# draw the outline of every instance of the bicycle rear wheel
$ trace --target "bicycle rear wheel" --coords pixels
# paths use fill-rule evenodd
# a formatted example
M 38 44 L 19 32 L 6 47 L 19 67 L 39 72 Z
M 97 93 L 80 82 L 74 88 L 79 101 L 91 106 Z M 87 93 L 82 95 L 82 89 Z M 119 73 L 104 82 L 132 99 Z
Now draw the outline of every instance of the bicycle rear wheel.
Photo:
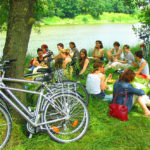
M 85 87 L 85 86 L 80 83 L 74 81 L 68 80 L 61 82 L 67 85 L 68 83 L 68 85 L 77 86 L 73 88 L 74 92 L 76 92 L 80 95 L 78 96 L 81 96 L 82 99 L 86 106 L 88 106 L 89 100 L 89 96 L 87 91 Z
M 7 143 L 10 137 L 12 127 L 12 123 L 10 115 L 6 109 L 5 110 L 4 106 L 0 105 L 0 149 L 2 149 Z
M 0 99 L 0 104 L 4 106 L 8 111 L 9 109 L 7 103 L 1 98 Z
M 48 124 L 45 125 L 47 132 L 53 140 L 62 143 L 72 142 L 78 140 L 86 133 L 88 126 L 89 122 L 89 118 L 88 111 L 85 105 L 79 98 L 72 94 L 66 93 L 60 93 L 52 98 L 53 104 L 50 101 L 47 105 L 44 112 L 44 122 L 50 121 L 66 117 L 66 119 Z

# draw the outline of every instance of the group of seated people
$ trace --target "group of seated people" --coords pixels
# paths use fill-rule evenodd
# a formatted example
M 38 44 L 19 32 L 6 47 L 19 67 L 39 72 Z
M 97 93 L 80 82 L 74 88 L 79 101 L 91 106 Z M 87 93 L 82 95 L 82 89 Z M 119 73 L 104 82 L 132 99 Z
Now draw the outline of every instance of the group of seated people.
M 55 61 L 56 67 L 58 62 L 60 64 L 58 65 L 59 67 L 61 62 L 62 63 L 61 65 L 63 69 L 66 69 L 68 65 L 69 64 L 73 66 L 78 62 L 79 66 L 79 73 L 77 74 L 81 75 L 85 73 L 87 71 L 89 63 L 89 59 L 88 58 L 86 49 L 83 49 L 79 52 L 74 42 L 70 42 L 69 45 L 70 45 L 70 49 L 64 49 L 64 45 L 62 43 L 58 43 L 57 46 L 59 52 L 58 55 L 52 57 Z M 41 46 L 42 47 L 37 49 L 37 54 L 38 56 L 33 59 L 30 63 L 30 65 L 29 69 L 33 70 L 33 71 L 40 67 L 46 67 L 46 64 L 43 62 L 45 62 L 47 58 L 44 58 L 43 55 L 44 54 L 48 51 L 48 46 L 45 44 Z
M 143 57 L 143 52 L 141 51 L 136 51 L 134 55 L 132 53 L 130 49 L 129 45 L 124 45 L 122 50 L 120 47 L 120 46 L 119 42 L 114 42 L 113 46 L 115 47 L 111 49 L 106 52 L 108 61 L 107 65 L 105 67 L 106 70 L 112 68 L 128 68 L 132 66 L 135 67 L 139 67 L 139 69 L 136 73 L 136 75 L 139 75 L 146 78 L 149 78 L 149 66 L 147 62 Z M 103 45 L 101 41 L 96 41 L 94 49 L 92 53 L 92 56 L 94 57 L 88 57 L 87 54 L 87 50 L 85 49 L 81 49 L 81 51 L 79 52 L 74 42 L 70 42 L 69 45 L 70 49 L 64 49 L 64 45 L 61 43 L 57 44 L 58 52 L 59 52 L 58 55 L 53 57 L 56 60 L 61 58 L 62 60 L 63 58 L 63 63 L 62 65 L 64 69 L 66 68 L 68 64 L 72 64 L 72 66 L 77 66 L 77 62 L 79 65 L 79 70 L 78 74 L 81 75 L 88 71 L 88 70 L 91 58 L 92 59 L 96 61 L 98 60 L 103 61 L 107 59 L 105 58 L 104 57 L 104 49 Z M 44 55 L 48 50 L 48 46 L 45 44 L 43 44 L 37 51 L 38 57 L 35 57 L 31 64 L 30 68 L 34 69 L 35 68 L 39 66 L 43 66 L 45 65 L 44 62 L 46 58 L 43 57 L 43 53 Z M 137 60 L 137 63 L 135 63 L 135 60 Z
M 87 57 L 87 50 L 83 49 L 79 52 L 74 42 L 70 42 L 69 45 L 70 49 L 64 49 L 64 45 L 61 43 L 57 44 L 58 51 L 59 51 L 58 55 L 52 57 L 55 61 L 55 77 L 64 81 L 66 77 L 70 79 L 75 68 L 79 65 L 78 76 L 88 73 L 86 81 L 86 88 L 88 93 L 105 101 L 111 102 L 116 93 L 120 89 L 128 89 L 128 100 L 126 104 L 128 108 L 129 112 L 136 100 L 144 111 L 144 116 L 150 116 L 150 112 L 147 106 L 150 106 L 150 100 L 148 96 L 146 96 L 144 91 L 139 89 L 134 88 L 131 83 L 134 80 L 135 76 L 140 76 L 140 77 L 149 79 L 149 66 L 147 61 L 143 57 L 143 51 L 140 50 L 135 52 L 134 56 L 130 49 L 129 45 L 124 45 L 122 50 L 120 46 L 119 42 L 114 42 L 113 47 L 115 47 L 106 52 L 108 63 L 104 68 L 104 60 L 107 60 L 104 57 L 104 49 L 103 45 L 101 41 L 96 41 L 94 49 L 92 55 L 94 57 Z M 113 90 L 113 95 L 106 95 L 104 91 L 106 89 L 108 80 L 112 78 L 112 73 L 106 79 L 105 74 L 105 70 L 116 67 L 117 68 L 125 68 L 124 72 L 120 75 L 119 79 L 115 82 Z M 39 66 L 46 67 L 44 63 L 45 59 L 42 55 L 48 51 L 48 46 L 44 44 L 37 51 L 38 57 L 34 58 L 32 63 L 32 67 L 35 68 Z M 123 98 L 119 98 L 115 101 L 119 104 L 123 104 L 125 99 L 125 95 L 121 97 Z M 94 62 L 93 67 L 93 71 L 89 73 L 89 65 L 92 58 Z M 139 67 L 137 72 L 132 71 L 129 67 Z
M 128 112 L 130 112 L 133 105 L 137 103 L 138 102 L 143 110 L 145 116 L 150 116 L 150 110 L 147 108 L 150 107 L 150 97 L 145 94 L 145 91 L 137 88 L 134 88 L 132 84 L 131 83 L 134 79 L 136 75 L 136 74 L 133 70 L 129 69 L 125 69 L 123 73 L 120 74 L 119 78 L 115 83 L 113 86 L 113 95 L 106 95 L 104 91 L 106 89 L 108 80 L 111 79 L 112 75 L 113 74 L 109 74 L 109 75 L 106 79 L 105 74 L 104 63 L 102 62 L 95 62 L 93 66 L 93 68 L 94 68 L 92 72 L 88 74 L 86 82 L 86 88 L 89 94 L 100 99 L 101 100 L 109 102 L 112 102 L 113 98 L 117 96 L 118 92 L 118 91 L 123 93 L 123 95 L 118 96 L 116 100 L 116 103 L 119 104 L 124 105 L 126 95 L 125 94 L 125 90 L 127 90 L 127 101 L 126 105 L 128 108 Z

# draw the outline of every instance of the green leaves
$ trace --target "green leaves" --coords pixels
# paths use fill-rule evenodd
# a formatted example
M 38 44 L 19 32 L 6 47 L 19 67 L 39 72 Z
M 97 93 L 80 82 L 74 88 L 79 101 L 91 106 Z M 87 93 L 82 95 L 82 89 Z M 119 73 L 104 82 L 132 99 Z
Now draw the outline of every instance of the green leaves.
M 63 18 L 72 18 L 76 17 L 79 13 L 78 14 L 79 10 L 79 5 L 78 1 L 80 0 L 60 0 L 62 1 L 58 0 L 55 0 L 55 15 L 60 17 Z
M 8 1 L 10 0 L 7 0 L 3 1 L 5 0 L 0 0 L 0 32 L 2 30 L 6 30 L 7 22 L 8 22 L 9 8 L 9 2 Z
M 139 13 L 138 18 L 139 16 L 139 21 L 140 21 L 142 25 L 141 24 L 140 28 L 137 28 L 133 27 L 133 28 L 135 32 L 139 37 L 141 39 L 145 41 L 145 44 L 149 45 L 150 41 L 150 33 L 149 35 L 150 29 L 150 0 L 134 0 L 134 2 L 139 9 Z M 133 0 L 121 0 L 127 5 L 131 5 L 132 1 Z M 146 38 L 142 38 L 143 35 Z
M 92 0 L 86 0 L 82 1 L 80 0 L 81 12 L 87 14 L 91 14 L 94 18 L 99 19 L 100 13 L 101 15 L 104 11 L 105 5 L 104 6 L 104 1 L 102 0 L 98 0 L 95 2 Z
M 50 17 L 57 16 L 61 18 L 73 18 L 81 14 L 88 14 L 92 15 L 93 18 L 99 19 L 100 15 L 104 13 L 102 12 L 112 12 L 127 13 L 131 14 L 134 13 L 135 7 L 133 7 L 133 3 L 131 0 L 127 0 L 128 6 L 125 6 L 124 3 L 125 0 L 124 1 L 114 0 L 96 0 L 98 1 L 92 0 L 36 0 L 34 7 L 34 17 L 35 23 L 45 17 Z M 0 0 L 0 29 L 6 29 L 7 24 L 8 20 L 9 12 L 9 0 Z M 146 20 L 146 22 L 150 22 L 149 19 L 147 20 L 144 17 L 145 15 L 149 15 L 149 13 L 145 12 L 145 14 L 140 14 L 142 15 L 141 17 L 143 22 Z M 142 2 L 137 5 L 143 5 L 144 2 Z M 86 22 L 87 22 L 86 18 L 85 21 Z

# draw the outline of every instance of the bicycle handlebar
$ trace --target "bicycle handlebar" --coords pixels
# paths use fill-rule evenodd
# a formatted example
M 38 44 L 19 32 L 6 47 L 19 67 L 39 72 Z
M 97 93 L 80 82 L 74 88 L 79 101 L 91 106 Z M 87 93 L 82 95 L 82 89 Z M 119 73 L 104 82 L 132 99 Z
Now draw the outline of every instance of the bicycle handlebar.
M 0 70 L 4 70 L 9 69 L 12 67 L 10 66 L 0 66 Z
M 1 63 L 4 63 L 2 64 L 13 62 L 18 60 L 16 59 L 5 59 L 7 60 L 2 60 Z
M 13 62 L 18 60 L 16 59 L 7 59 L 3 61 L 7 63 L 8 61 L 8 63 Z

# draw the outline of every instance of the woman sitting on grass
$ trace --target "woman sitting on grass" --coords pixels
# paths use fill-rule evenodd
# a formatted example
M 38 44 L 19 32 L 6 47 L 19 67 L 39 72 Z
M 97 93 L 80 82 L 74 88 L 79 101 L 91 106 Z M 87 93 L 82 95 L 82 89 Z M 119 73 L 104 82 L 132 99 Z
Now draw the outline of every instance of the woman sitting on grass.
M 87 56 L 87 52 L 86 49 L 81 49 L 80 54 L 79 64 L 80 68 L 81 71 L 80 71 L 79 75 L 81 75 L 85 73 L 87 69 L 89 64 L 89 60 Z
M 139 51 L 135 52 L 135 59 L 139 62 L 137 63 L 133 62 L 133 66 L 136 67 L 140 66 L 138 67 L 140 67 L 138 71 L 136 73 L 137 76 L 140 75 L 145 78 L 147 78 L 148 75 L 149 77 L 149 66 L 147 62 L 143 57 L 143 52 L 142 51 Z
M 38 48 L 37 51 L 38 57 L 35 57 L 33 61 L 33 65 L 36 67 L 45 65 L 44 64 L 44 62 L 45 60 L 43 56 L 43 52 L 41 48 Z
M 54 77 L 57 82 L 60 82 L 68 79 L 69 80 L 73 79 L 72 78 L 72 74 L 73 70 L 71 66 L 70 67 L 65 69 L 63 66 L 64 62 L 64 59 L 62 58 L 58 58 L 57 60 L 56 58 L 55 65 L 55 70 Z
M 92 54 L 94 59 L 97 59 L 103 61 L 104 59 L 104 50 L 102 42 L 98 40 L 97 42 L 96 40 L 96 44 L 94 50 Z
M 48 46 L 46 44 L 42 44 L 44 45 L 41 45 L 41 48 L 43 52 L 43 54 L 46 54 L 48 50 Z
M 67 66 L 72 60 L 70 56 L 70 50 L 69 49 L 66 49 L 62 50 L 60 55 L 62 56 L 60 57 L 64 59 L 63 63 L 63 67 L 65 70 Z
M 145 94 L 144 90 L 138 89 L 133 87 L 131 83 L 134 79 L 136 74 L 135 74 L 133 70 L 129 69 L 127 69 L 120 75 L 119 80 L 116 81 L 113 88 L 113 96 L 114 98 L 119 90 L 119 93 L 124 93 L 124 95 L 121 95 L 117 97 L 116 102 L 118 104 L 119 104 L 123 105 L 125 101 L 125 93 L 124 89 L 127 89 L 127 101 L 126 105 L 128 108 L 128 112 L 133 108 L 131 107 L 135 104 L 136 100 L 140 105 L 141 107 L 144 111 L 144 115 L 146 116 L 150 116 L 150 112 L 148 108 L 146 107 L 149 106 L 150 106 L 150 100 L 148 96 L 146 95 Z
M 107 85 L 107 81 L 112 78 L 110 77 L 113 75 L 109 74 L 108 78 L 105 79 L 105 74 L 104 76 L 105 71 L 104 68 L 104 64 L 101 62 L 95 62 L 93 66 L 94 70 L 93 69 L 92 73 L 88 74 L 88 76 L 86 82 L 86 88 L 89 94 L 91 94 L 99 98 L 104 101 L 108 101 L 111 102 L 112 100 L 112 96 L 110 95 L 105 95 L 104 91 Z
M 56 58 L 55 65 L 55 70 L 54 77 L 57 82 L 60 82 L 66 80 L 65 73 L 63 72 L 65 72 L 63 67 L 63 63 L 64 59 L 62 58 L 58 58 L 57 60 Z

